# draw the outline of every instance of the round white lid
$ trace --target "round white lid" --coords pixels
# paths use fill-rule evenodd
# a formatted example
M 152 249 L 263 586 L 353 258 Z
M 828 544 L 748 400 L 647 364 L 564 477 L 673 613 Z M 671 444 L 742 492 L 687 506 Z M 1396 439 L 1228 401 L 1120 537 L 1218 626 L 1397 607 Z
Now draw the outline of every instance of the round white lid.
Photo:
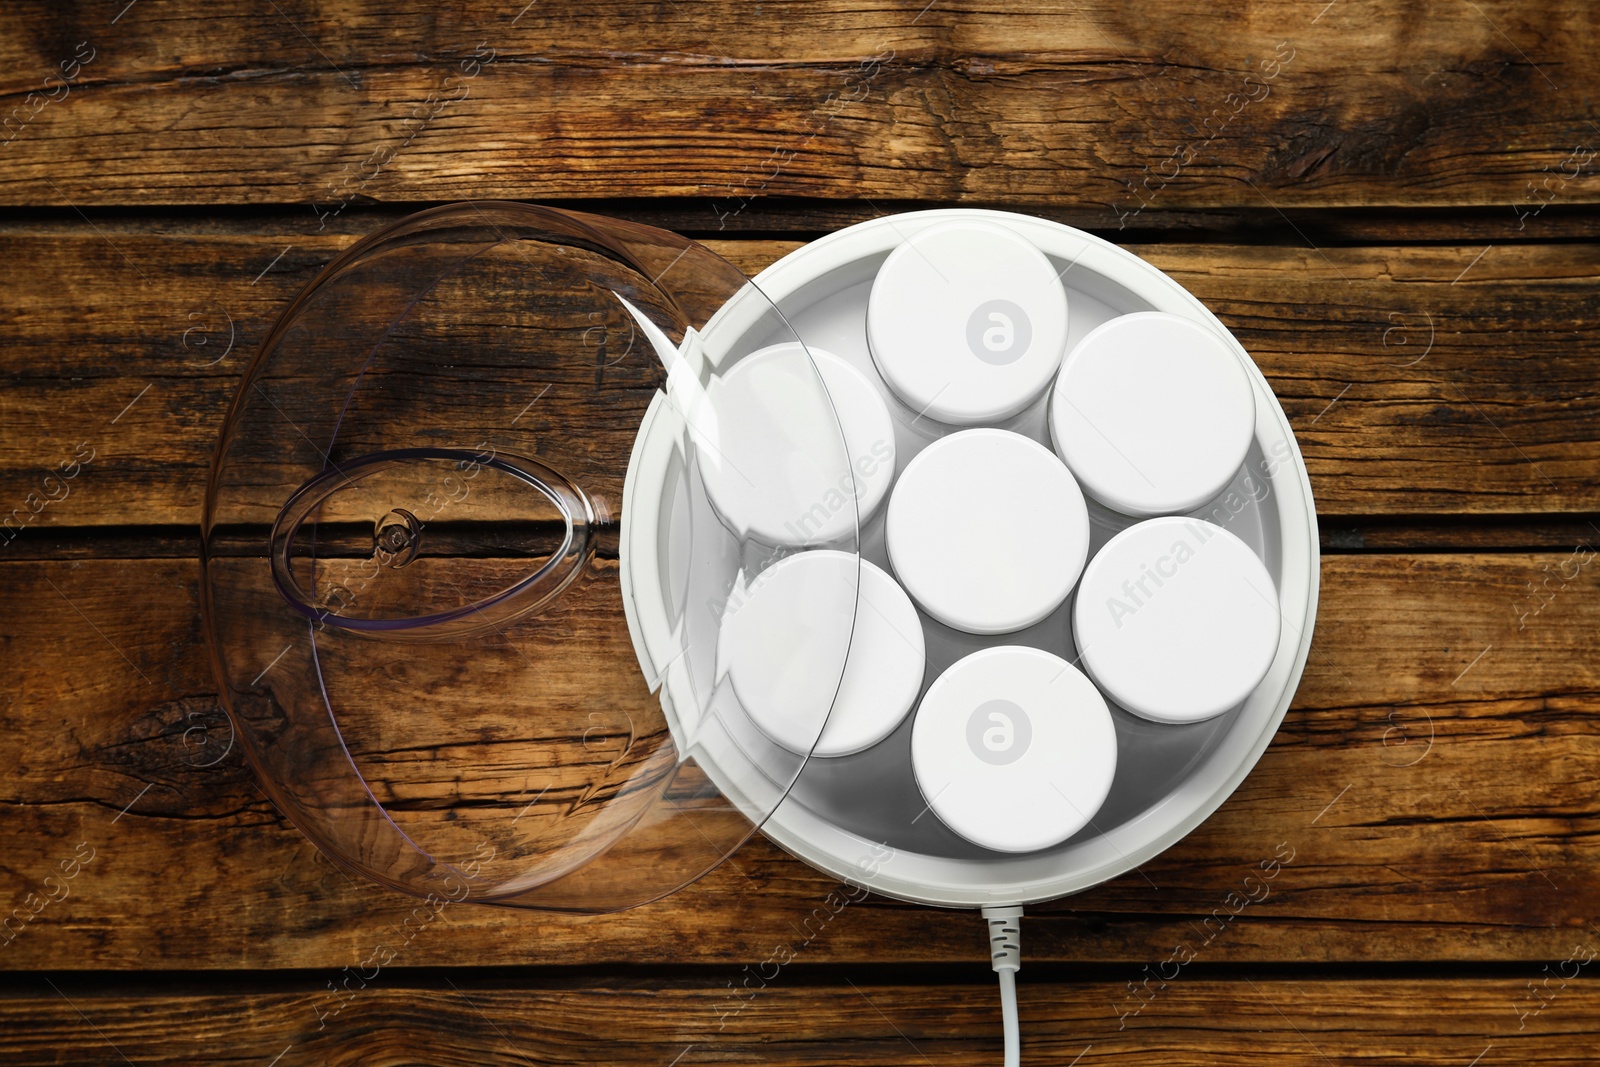
M 850 538 L 882 502 L 893 480 L 896 462 L 893 426 L 885 399 L 863 373 L 833 353 L 787 341 L 749 354 L 710 382 L 706 392 L 715 419 L 703 419 L 698 463 L 709 499 L 725 522 L 740 536 L 750 535 L 774 545 L 812 546 Z M 831 413 L 810 401 L 819 372 L 832 406 Z
M 1039 395 L 1059 368 L 1067 338 L 1067 299 L 1053 266 L 1035 246 L 1006 227 L 987 222 L 959 221 L 930 226 L 903 241 L 886 259 L 872 284 L 867 313 L 867 337 L 874 363 L 896 394 L 918 413 L 954 426 L 1000 421 L 1020 411 Z
M 725 618 L 719 646 L 719 672 L 728 674 L 742 705 L 765 735 L 791 751 L 818 756 L 840 756 L 862 751 L 887 737 L 910 710 L 921 687 L 926 659 L 923 632 L 914 605 L 885 571 L 851 553 L 817 549 L 792 555 L 763 570 L 745 590 L 734 590 L 745 601 Z M 859 595 L 842 680 L 838 678 L 835 644 L 813 640 L 814 628 L 808 622 L 821 602 L 825 617 L 850 618 L 831 602 L 855 598 L 859 580 Z M 819 738 L 814 709 L 833 705 Z
M 1243 463 L 1255 430 L 1255 400 L 1246 367 L 1218 335 L 1185 317 L 1161 312 L 1140 312 L 1117 317 L 1089 331 L 1067 356 L 1054 388 L 1049 414 L 1053 446 L 1090 496 L 1113 510 L 1138 517 L 1188 511 L 1219 495 Z
M 930 809 L 952 830 L 976 844 L 1003 852 L 1028 852 L 1059 844 L 1088 824 L 1108 795 L 1117 765 L 1116 731 L 1104 699 L 1085 675 L 1059 656 L 1023 645 L 982 649 L 956 662 L 933 683 L 918 709 L 912 732 L 913 767 L 918 786 Z
M 1189 723 L 1213 717 L 1243 702 L 1265 676 L 1278 650 L 1281 610 L 1271 574 L 1245 542 L 1222 527 L 1194 518 L 1166 517 L 1143 521 L 1117 534 L 1091 560 L 1082 577 L 1073 611 L 1073 626 L 1082 664 L 1110 699 L 1134 714 L 1163 723 Z
M 889 503 L 886 528 L 887 548 L 894 572 L 921 608 L 940 622 L 971 634 L 1011 633 L 1041 620 L 1065 600 L 1082 570 L 1090 541 L 1086 501 L 1070 473 L 1048 449 L 1015 432 L 987 428 L 962 431 L 933 442 L 906 465 Z

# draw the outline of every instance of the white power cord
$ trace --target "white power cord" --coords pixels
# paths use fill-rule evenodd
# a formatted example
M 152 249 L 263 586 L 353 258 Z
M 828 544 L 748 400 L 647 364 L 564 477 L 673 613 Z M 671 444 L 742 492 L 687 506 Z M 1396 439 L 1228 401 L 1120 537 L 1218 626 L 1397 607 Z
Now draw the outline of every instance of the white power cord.
M 1020 919 L 1024 910 L 1019 906 L 990 906 L 980 909 L 988 927 L 992 966 L 998 976 L 1001 997 L 1004 1044 L 1004 1067 L 1020 1067 L 1020 1029 L 1015 978 L 1021 964 Z

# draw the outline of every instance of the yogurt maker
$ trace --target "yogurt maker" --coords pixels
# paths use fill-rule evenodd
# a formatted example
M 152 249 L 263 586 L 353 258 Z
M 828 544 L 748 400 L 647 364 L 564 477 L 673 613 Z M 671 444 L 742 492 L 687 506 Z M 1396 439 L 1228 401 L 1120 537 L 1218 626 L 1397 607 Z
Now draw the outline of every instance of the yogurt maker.
M 596 913 L 647 904 L 703 876 L 758 831 L 817 869 L 892 898 L 986 913 L 1016 1054 L 1011 994 L 1020 908 L 1114 879 L 1177 842 L 1223 803 L 1262 754 L 1287 710 L 1308 654 L 1317 602 L 1318 552 L 1311 487 L 1288 421 L 1251 357 L 1194 295 L 1132 253 L 1068 226 L 1009 212 L 954 208 L 881 217 L 807 243 L 751 277 L 694 240 L 626 221 L 522 204 L 480 202 L 433 208 L 381 229 L 339 255 L 281 314 L 247 369 L 218 444 L 204 505 L 202 607 L 223 700 L 264 791 L 323 852 L 346 868 L 419 897 Z

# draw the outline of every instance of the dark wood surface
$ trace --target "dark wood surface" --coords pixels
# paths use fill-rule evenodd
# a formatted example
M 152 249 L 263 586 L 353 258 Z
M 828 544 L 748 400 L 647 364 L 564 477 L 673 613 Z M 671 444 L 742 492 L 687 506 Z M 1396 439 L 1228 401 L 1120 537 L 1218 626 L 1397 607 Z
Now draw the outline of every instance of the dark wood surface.
M 1028 912 L 1021 980 L 1025 1063 L 1588 1064 L 1600 1026 L 1600 809 L 1600 578 L 1586 559 L 1600 528 L 1600 166 L 1594 19 L 1585 4 L 1164 4 L 458 4 L 405 11 L 359 4 L 112 3 L 23 9 L 0 15 L 0 83 L 13 118 L 0 143 L 0 505 L 32 516 L 0 549 L 0 903 L 32 916 L 0 950 L 0 1063 L 498 1064 L 562 1062 L 975 1063 L 999 1060 L 999 1016 L 983 937 L 973 917 L 869 897 L 844 909 L 748 1002 L 729 993 L 822 907 L 835 883 L 757 838 L 716 873 L 664 902 L 610 917 L 578 918 L 462 906 L 445 910 L 375 977 L 333 994 L 412 905 L 332 867 L 264 799 L 227 735 L 197 618 L 196 525 L 209 453 L 243 364 L 275 315 L 340 247 L 418 205 L 485 196 L 557 202 L 683 230 L 751 271 L 822 232 L 890 211 L 961 203 L 1031 210 L 1117 239 L 1188 286 L 1232 328 L 1267 375 L 1302 443 L 1316 493 L 1324 555 L 1317 637 L 1295 705 L 1259 766 L 1215 817 L 1138 873 Z M 1195 932 L 1260 859 L 1293 850 L 1270 892 L 1207 939 Z M 30 512 L 47 472 L 90 454 L 64 496 Z M 1200 946 L 1174 974 L 1174 949 Z

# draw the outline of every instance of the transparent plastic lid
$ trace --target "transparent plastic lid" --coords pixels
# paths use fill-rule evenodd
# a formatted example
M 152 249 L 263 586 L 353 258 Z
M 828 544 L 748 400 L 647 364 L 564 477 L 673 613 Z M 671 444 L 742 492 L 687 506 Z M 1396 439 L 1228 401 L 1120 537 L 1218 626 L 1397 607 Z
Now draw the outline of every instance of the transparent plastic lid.
M 793 553 L 827 548 L 859 563 L 853 465 L 818 366 L 776 310 L 741 272 L 699 244 L 664 231 L 587 215 L 509 203 L 468 203 L 422 212 L 363 240 L 333 261 L 281 316 L 246 372 L 216 453 L 203 516 L 203 604 L 216 670 L 242 746 L 272 800 L 331 858 L 377 881 L 417 895 L 579 911 L 612 911 L 658 898 L 706 873 L 747 839 L 785 796 L 822 731 L 842 678 L 856 613 L 856 567 L 809 592 L 771 636 L 791 650 L 781 730 L 759 727 L 730 681 L 724 637 L 758 574 Z

